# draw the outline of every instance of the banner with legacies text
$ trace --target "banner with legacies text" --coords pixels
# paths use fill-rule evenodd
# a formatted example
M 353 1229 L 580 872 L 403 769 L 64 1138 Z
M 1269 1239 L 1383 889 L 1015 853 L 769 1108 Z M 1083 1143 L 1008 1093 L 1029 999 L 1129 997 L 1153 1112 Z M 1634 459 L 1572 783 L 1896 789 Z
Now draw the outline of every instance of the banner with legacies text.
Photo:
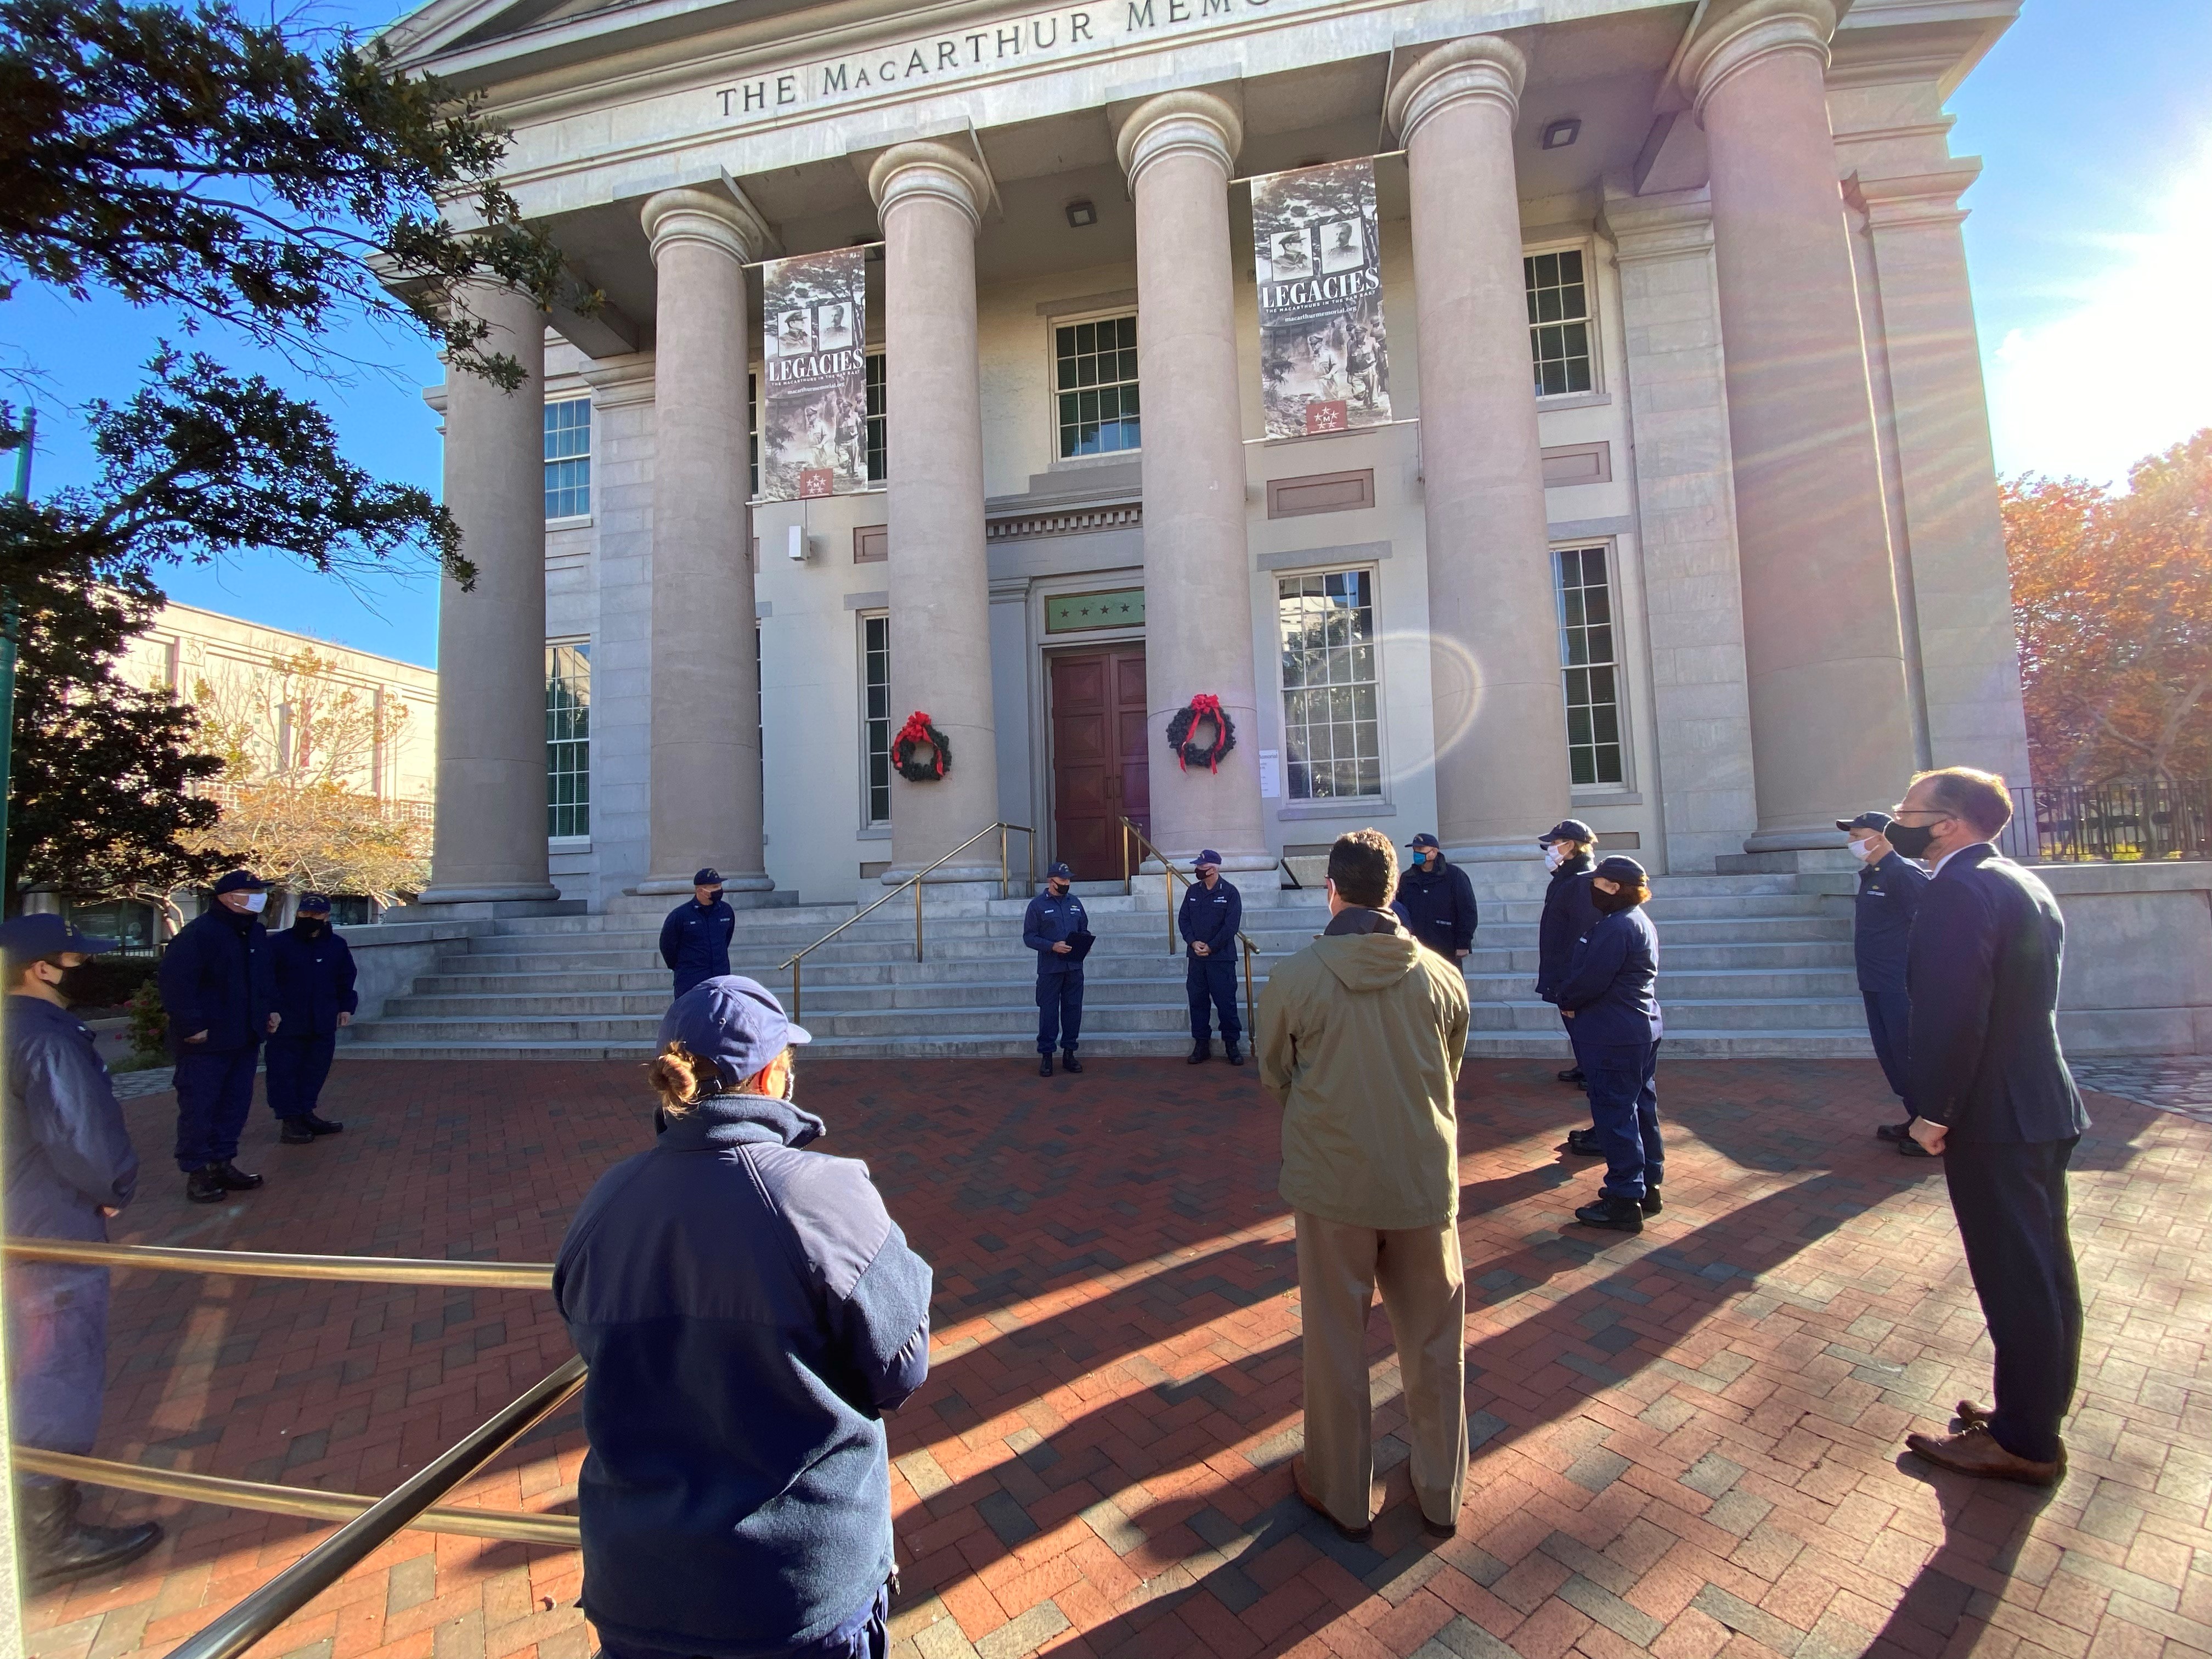
M 1263 410 L 1268 437 L 1300 436 L 1386 422 L 1391 418 L 1379 254 L 1379 230 L 1373 160 L 1361 159 L 1261 176 L 1251 184 L 1260 325 Z
M 866 247 L 852 247 L 769 262 L 763 266 L 764 331 L 760 422 L 760 494 L 763 500 L 804 499 L 857 492 L 867 487 L 866 443 Z

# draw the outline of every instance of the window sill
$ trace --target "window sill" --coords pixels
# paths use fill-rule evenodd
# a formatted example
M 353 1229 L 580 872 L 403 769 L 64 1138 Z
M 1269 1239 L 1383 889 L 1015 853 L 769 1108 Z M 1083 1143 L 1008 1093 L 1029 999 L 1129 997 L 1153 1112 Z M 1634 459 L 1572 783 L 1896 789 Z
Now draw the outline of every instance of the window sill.
M 595 521 L 592 514 L 561 518 L 549 518 L 544 521 L 547 532 L 590 528 Z
M 856 839 L 862 841 L 889 841 L 893 836 L 893 827 L 888 823 L 865 825 L 856 831 Z
M 1578 394 L 1563 394 L 1549 397 L 1539 397 L 1536 400 L 1539 414 L 1609 405 L 1613 400 L 1610 392 L 1595 391 Z
M 558 837 L 548 836 L 548 854 L 569 854 L 587 853 L 592 850 L 592 843 L 590 836 Z
M 1395 805 L 1383 798 L 1334 798 L 1321 800 L 1290 801 L 1278 806 L 1275 812 L 1279 821 L 1299 821 L 1328 818 L 1395 817 Z
M 1571 790 L 1571 800 L 1573 805 L 1595 806 L 1641 806 L 1644 802 L 1640 792 L 1624 789 L 1608 789 L 1585 787 Z
M 1055 473 L 1078 471 L 1141 459 L 1141 447 L 1079 456 L 1056 457 L 1050 464 L 1049 471 Z

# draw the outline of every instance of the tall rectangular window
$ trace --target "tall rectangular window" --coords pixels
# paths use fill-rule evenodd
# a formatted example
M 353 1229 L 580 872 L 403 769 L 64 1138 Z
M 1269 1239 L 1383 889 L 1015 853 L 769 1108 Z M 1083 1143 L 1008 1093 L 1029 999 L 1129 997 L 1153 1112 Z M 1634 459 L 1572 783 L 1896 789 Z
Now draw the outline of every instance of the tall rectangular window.
M 1618 675 L 1617 649 L 1606 548 L 1601 546 L 1559 550 L 1555 555 L 1571 783 L 1577 786 L 1617 785 L 1625 781 Z
M 1059 457 L 1063 459 L 1139 449 L 1140 429 L 1138 378 L 1137 319 L 1133 315 L 1055 328 L 1055 387 Z
M 1536 396 L 1547 397 L 1589 392 L 1593 386 L 1589 292 L 1584 276 L 1584 256 L 1578 249 L 1524 257 L 1524 276 Z
M 590 514 L 591 402 L 586 397 L 546 403 L 544 414 L 544 515 L 550 520 L 582 516 Z
M 1354 570 L 1283 577 L 1278 580 L 1287 798 L 1293 799 L 1379 797 L 1382 793 L 1377 678 L 1371 572 Z
M 865 444 L 867 480 L 872 483 L 887 479 L 887 402 L 884 353 L 872 352 L 865 356 Z
M 545 650 L 548 804 L 547 833 L 550 838 L 581 838 L 590 834 L 590 760 L 589 757 L 590 648 L 587 643 L 549 644 Z
M 759 415 L 757 394 L 757 376 L 749 373 L 747 379 L 747 418 L 749 476 L 749 497 L 757 497 L 760 488 L 759 466 Z
M 871 824 L 888 823 L 890 819 L 890 752 L 891 745 L 889 674 L 890 624 L 888 615 L 872 615 L 862 617 L 863 672 L 863 744 L 867 822 Z

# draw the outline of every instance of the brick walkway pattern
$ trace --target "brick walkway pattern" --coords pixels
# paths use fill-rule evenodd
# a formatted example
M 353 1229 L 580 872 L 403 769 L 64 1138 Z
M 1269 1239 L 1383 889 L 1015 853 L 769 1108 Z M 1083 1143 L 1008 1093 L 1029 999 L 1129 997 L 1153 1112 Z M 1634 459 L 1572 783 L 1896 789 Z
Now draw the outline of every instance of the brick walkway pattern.
M 1347 1546 L 1296 1502 L 1288 1465 L 1299 1443 L 1298 1310 L 1289 1219 L 1275 1194 L 1277 1121 L 1249 1070 L 1107 1060 L 1048 1084 L 1014 1062 L 818 1062 L 802 1068 L 801 1098 L 832 1122 L 824 1149 L 866 1158 L 893 1212 L 938 1273 L 933 1376 L 892 1425 L 896 1522 L 906 1591 L 895 1628 L 898 1659 L 1082 1656 L 1444 1659 L 1914 1656 L 1916 1659 L 2182 1659 L 2212 1652 L 2212 1129 L 2181 1115 L 2098 1096 L 2074 1191 L 2089 1331 L 2068 1478 L 2054 1494 L 1954 1480 L 1899 1452 L 1907 1428 L 1940 1429 L 1960 1396 L 1986 1397 L 1989 1353 L 1936 1170 L 1872 1141 L 1888 1101 L 1871 1063 L 1680 1062 L 1661 1073 L 1670 1144 L 1667 1212 L 1636 1239 L 1565 1227 L 1595 1172 L 1560 1149 L 1581 1103 L 1535 1061 L 1471 1064 L 1462 1081 L 1462 1182 L 1474 1467 L 1457 1537 L 1427 1538 L 1409 1501 L 1386 1322 L 1370 1328 L 1389 1504 L 1369 1546 Z M 544 1295 L 119 1274 L 101 1455 L 211 1473 L 380 1492 L 566 1357 L 568 1341 Z M 212 1211 L 186 1206 L 165 1155 L 173 1097 L 147 1096 L 125 1108 L 150 1175 L 118 1237 L 206 1246 L 545 1261 L 591 1181 L 651 1135 L 635 1066 L 341 1064 L 326 1101 L 349 1132 L 311 1148 L 282 1148 L 264 1113 L 248 1136 L 268 1189 Z M 587 1659 L 573 1553 L 404 1534 L 258 1649 L 272 1659 Z M 321 1524 L 111 1494 L 95 1504 L 165 1519 L 170 1538 L 144 1562 L 32 1602 L 33 1651 L 56 1659 L 156 1656 L 329 1533 Z M 532 1510 L 569 1506 L 582 1450 L 573 1411 L 544 1425 L 459 1500 Z

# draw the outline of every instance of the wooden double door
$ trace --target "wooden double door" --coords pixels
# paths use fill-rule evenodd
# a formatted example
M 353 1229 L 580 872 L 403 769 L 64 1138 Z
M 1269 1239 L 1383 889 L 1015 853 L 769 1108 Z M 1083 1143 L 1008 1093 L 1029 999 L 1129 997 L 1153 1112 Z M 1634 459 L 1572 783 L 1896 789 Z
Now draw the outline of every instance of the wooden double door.
M 1121 873 L 1120 817 L 1124 814 L 1150 833 L 1145 652 L 1141 644 L 1051 653 L 1048 661 L 1054 855 L 1070 866 L 1079 881 L 1117 878 Z

